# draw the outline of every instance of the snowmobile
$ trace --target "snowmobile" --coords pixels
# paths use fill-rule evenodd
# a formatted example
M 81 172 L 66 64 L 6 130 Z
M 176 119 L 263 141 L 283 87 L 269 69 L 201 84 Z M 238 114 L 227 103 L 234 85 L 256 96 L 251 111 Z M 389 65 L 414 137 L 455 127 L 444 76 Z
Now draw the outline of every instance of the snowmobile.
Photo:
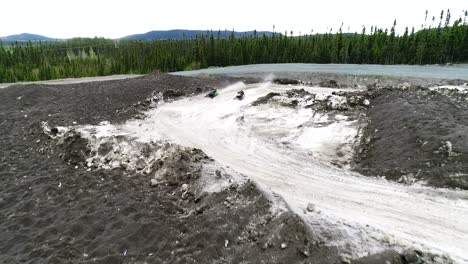
M 217 96 L 218 96 L 218 93 L 216 89 L 213 90 L 206 95 L 206 97 L 208 97 L 212 99 Z

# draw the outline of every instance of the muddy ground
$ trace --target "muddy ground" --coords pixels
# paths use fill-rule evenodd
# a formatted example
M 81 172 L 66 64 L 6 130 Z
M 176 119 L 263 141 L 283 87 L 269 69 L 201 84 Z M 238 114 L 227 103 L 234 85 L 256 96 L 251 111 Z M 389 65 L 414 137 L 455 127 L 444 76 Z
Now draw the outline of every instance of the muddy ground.
M 0 263 L 236 263 L 350 263 L 337 254 L 336 249 L 327 246 L 317 238 L 312 237 L 298 216 L 288 212 L 272 214 L 272 202 L 252 183 L 233 185 L 213 194 L 187 193 L 183 184 L 193 185 L 196 181 L 193 164 L 214 162 L 199 151 L 181 148 L 167 162 L 175 175 L 182 170 L 183 175 L 163 184 L 150 184 L 151 176 L 122 169 L 105 170 L 101 169 L 88 170 L 83 163 L 89 152 L 86 140 L 77 135 L 72 135 L 59 144 L 43 132 L 43 120 L 51 127 L 81 124 L 97 124 L 102 121 L 117 123 L 138 117 L 141 112 L 154 106 L 156 98 L 170 99 L 207 91 L 211 87 L 221 87 L 236 81 L 257 82 L 255 78 L 239 78 L 218 77 L 191 78 L 160 74 L 155 74 L 133 79 L 61 86 L 40 85 L 14 86 L 0 90 L 0 185 Z M 419 252 L 402 255 L 391 251 L 359 260 L 355 263 L 381 263 L 386 260 L 396 263 L 420 263 Z M 219 178 L 219 174 L 204 176 Z M 373 149 L 369 148 L 365 153 L 372 153 Z M 454 140 L 454 148 L 459 151 Z M 183 168 L 176 164 L 186 164 Z

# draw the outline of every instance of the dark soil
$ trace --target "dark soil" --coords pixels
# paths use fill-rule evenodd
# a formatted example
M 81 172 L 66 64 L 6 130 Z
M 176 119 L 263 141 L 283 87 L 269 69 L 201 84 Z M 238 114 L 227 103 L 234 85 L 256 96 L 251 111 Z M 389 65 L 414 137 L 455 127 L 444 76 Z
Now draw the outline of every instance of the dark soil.
M 150 186 L 150 178 L 119 169 L 87 171 L 81 164 L 88 153 L 86 140 L 78 136 L 69 137 L 59 146 L 42 131 L 41 122 L 46 121 L 51 125 L 96 124 L 102 121 L 121 122 L 134 117 L 149 107 L 151 102 L 145 100 L 158 92 L 163 92 L 168 98 L 206 91 L 211 87 L 222 86 L 238 80 L 233 78 L 191 78 L 156 74 L 135 79 L 59 86 L 39 85 L 15 86 L 0 90 L 0 185 L 0 263 L 144 263 L 271 263 L 299 263 L 305 260 L 310 263 L 334 263 L 339 259 L 334 249 L 325 247 L 310 238 L 303 223 L 296 215 L 289 213 L 273 216 L 270 212 L 270 203 L 260 191 L 251 183 L 210 195 L 181 197 L 180 184 L 160 184 L 155 187 Z M 281 249 L 283 242 L 288 247 Z
M 386 88 L 372 91 L 371 103 L 372 107 L 368 111 L 369 122 L 363 137 L 363 142 L 357 158 L 357 169 L 361 172 L 368 175 L 380 175 L 392 180 L 411 183 L 413 179 L 427 181 L 431 186 L 468 189 L 468 95 L 453 90 L 431 91 L 425 88 L 413 87 L 408 89 Z

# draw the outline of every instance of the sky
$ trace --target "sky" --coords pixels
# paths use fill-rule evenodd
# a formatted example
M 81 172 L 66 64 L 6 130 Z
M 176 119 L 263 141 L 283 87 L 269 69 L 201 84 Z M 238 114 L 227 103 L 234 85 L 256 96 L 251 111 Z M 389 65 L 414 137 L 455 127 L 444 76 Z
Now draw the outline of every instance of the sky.
M 22 33 L 30 33 L 43 35 L 54 38 L 93 37 L 119 38 L 128 35 L 147 32 L 153 30 L 186 29 L 216 30 L 221 29 L 241 31 L 256 30 L 272 31 L 275 24 L 275 32 L 293 31 L 294 35 L 310 33 L 323 33 L 332 28 L 334 32 L 343 24 L 343 32 L 361 32 L 363 24 L 369 29 L 373 25 L 383 28 L 390 28 L 397 19 L 397 32 L 402 32 L 406 26 L 420 28 L 425 19 L 425 11 L 429 10 L 429 22 L 434 14 L 437 22 L 442 9 L 451 11 L 452 21 L 462 15 L 464 10 L 468 10 L 468 0 L 395 0 L 389 1 L 373 0 L 324 0 L 320 1 L 310 0 L 237 0 L 233 1 L 211 0 L 168 0 L 162 1 L 152 0 L 2 0 L 0 12 L 0 36 L 5 36 Z

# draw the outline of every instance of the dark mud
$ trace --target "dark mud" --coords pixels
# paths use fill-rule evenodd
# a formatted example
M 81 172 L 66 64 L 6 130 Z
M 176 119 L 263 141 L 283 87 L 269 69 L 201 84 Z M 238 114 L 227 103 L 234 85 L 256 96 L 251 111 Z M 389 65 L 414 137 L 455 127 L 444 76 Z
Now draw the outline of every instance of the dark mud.
M 371 93 L 372 106 L 367 113 L 369 122 L 365 130 L 362 143 L 356 161 L 358 170 L 367 175 L 377 175 L 384 176 L 388 179 L 406 183 L 422 180 L 432 186 L 468 189 L 468 114 L 468 94 L 451 90 L 432 91 L 422 87 L 411 87 L 406 89 L 394 88 L 374 89 Z

